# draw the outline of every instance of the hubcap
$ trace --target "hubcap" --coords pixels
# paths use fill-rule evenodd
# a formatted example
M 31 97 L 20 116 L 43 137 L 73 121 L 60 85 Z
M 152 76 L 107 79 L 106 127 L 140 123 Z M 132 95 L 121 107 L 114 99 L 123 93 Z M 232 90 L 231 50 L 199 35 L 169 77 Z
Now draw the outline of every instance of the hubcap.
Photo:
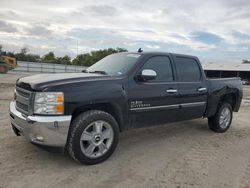
M 231 113 L 229 108 L 225 107 L 221 112 L 219 120 L 219 124 L 222 129 L 224 129 L 228 127 L 230 123 L 231 119 Z
M 83 132 L 80 139 L 80 143 L 81 151 L 87 156 L 91 158 L 96 158 L 102 156 L 108 151 L 112 144 L 114 136 L 114 133 L 112 127 L 109 123 L 105 121 L 100 120 L 98 121 L 93 122 L 86 127 Z

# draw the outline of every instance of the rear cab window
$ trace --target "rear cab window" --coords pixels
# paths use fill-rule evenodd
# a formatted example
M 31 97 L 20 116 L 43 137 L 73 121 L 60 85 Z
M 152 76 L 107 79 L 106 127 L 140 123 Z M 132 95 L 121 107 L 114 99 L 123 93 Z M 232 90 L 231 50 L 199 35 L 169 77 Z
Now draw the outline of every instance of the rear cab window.
M 177 74 L 178 80 L 180 82 L 200 82 L 201 80 L 201 72 L 200 67 L 198 63 L 194 58 L 184 57 L 176 57 L 175 62 Z

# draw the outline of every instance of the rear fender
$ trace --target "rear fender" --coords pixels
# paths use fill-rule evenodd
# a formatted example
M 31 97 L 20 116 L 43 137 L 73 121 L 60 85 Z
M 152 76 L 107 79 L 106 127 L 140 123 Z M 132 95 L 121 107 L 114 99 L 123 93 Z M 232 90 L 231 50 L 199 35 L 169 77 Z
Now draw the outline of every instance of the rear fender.
M 204 117 L 210 117 L 214 115 L 215 115 L 216 111 L 217 111 L 218 105 L 226 99 L 227 99 L 227 96 L 232 96 L 233 98 L 232 105 L 233 111 L 237 112 L 239 109 L 242 97 L 242 95 L 240 91 L 238 89 L 234 88 L 230 88 L 226 86 L 222 88 L 223 89 L 213 91 L 213 92 L 208 95 L 208 103 Z

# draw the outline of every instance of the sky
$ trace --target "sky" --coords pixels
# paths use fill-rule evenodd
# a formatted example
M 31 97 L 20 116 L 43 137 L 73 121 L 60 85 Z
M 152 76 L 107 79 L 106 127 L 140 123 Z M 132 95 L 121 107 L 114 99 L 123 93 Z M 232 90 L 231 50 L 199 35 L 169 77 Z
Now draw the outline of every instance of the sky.
M 0 43 L 5 50 L 19 52 L 22 47 L 28 47 L 30 53 L 34 53 L 42 55 L 50 51 L 54 51 L 57 56 L 69 55 L 73 58 L 78 54 L 111 47 L 113 48 L 120 47 L 128 49 L 130 51 L 136 51 L 139 47 L 146 51 L 159 51 L 188 54 L 198 56 L 203 63 L 213 62 L 217 63 L 239 63 L 244 59 L 250 59 L 250 0 L 211 0 L 207 1 L 195 0 L 145 0 L 141 1 L 129 0 L 107 0 L 103 1 L 91 0 L 44 0 L 40 1 L 34 0 L 0 0 Z

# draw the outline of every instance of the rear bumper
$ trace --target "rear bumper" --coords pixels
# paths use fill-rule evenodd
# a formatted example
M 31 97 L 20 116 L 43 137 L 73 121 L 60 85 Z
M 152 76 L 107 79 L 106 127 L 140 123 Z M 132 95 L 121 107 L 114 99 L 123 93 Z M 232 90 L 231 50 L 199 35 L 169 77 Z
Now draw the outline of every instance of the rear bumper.
M 37 145 L 46 146 L 57 147 L 64 148 L 66 144 L 67 140 L 67 137 L 71 120 L 71 116 L 40 116 L 34 115 L 36 116 L 25 116 L 20 112 L 16 110 L 15 103 L 13 100 L 10 104 L 10 116 L 11 124 L 15 133 L 18 135 L 19 134 L 23 135 L 23 136 L 31 142 Z

